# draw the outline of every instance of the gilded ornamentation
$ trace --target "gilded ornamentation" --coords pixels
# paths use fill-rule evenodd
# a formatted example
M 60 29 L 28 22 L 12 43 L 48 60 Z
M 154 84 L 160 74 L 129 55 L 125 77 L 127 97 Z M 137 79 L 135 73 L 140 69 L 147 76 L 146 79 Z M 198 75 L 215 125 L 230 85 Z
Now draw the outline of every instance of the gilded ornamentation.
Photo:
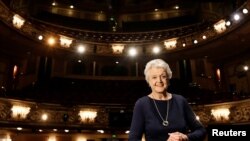
M 11 111 L 9 106 L 3 103 L 0 103 L 0 120 L 8 120 L 8 119 L 10 116 Z
M 26 122 L 38 124 L 41 123 L 56 124 L 61 125 L 59 124 L 77 125 L 94 126 L 103 127 L 107 127 L 109 123 L 108 112 L 110 109 L 106 108 L 89 106 L 84 104 L 84 108 L 96 109 L 97 113 L 97 117 L 96 117 L 94 122 L 89 123 L 85 123 L 81 122 L 79 115 L 79 111 L 80 111 L 82 107 L 64 107 L 61 105 L 56 105 L 41 104 L 35 107 L 31 107 L 30 112 L 26 118 L 17 120 L 11 118 L 11 103 L 13 103 L 13 100 L 4 98 L 0 98 L 0 121 L 5 121 L 12 122 L 10 121 L 21 122 Z M 239 101 L 222 103 L 202 105 L 192 105 L 192 107 L 201 122 L 205 125 L 212 123 L 218 122 L 229 123 L 241 123 L 250 121 L 250 99 L 246 99 L 248 100 L 243 100 Z M 214 109 L 219 109 L 222 107 L 231 107 L 228 108 L 230 112 L 229 119 L 223 120 L 215 120 L 215 116 L 210 113 Z M 46 121 L 42 120 L 42 115 L 45 114 L 48 116 Z M 24 101 L 19 101 L 19 103 L 26 104 L 31 103 Z
M 248 105 L 243 105 L 239 106 L 236 106 L 232 108 L 232 111 L 233 111 L 231 115 L 232 120 L 235 122 L 249 122 L 250 120 L 250 106 Z

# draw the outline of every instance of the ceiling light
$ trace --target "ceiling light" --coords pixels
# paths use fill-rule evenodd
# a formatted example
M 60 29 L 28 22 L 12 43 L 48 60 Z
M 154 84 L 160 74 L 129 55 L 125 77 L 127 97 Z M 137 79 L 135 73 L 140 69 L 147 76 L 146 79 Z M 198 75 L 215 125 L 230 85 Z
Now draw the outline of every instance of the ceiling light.
M 104 133 L 104 130 L 97 130 L 98 133 Z
M 204 39 L 208 38 L 204 35 L 202 37 L 202 39 L 206 40 Z
M 70 131 L 67 129 L 65 129 L 64 132 L 68 133 Z
M 226 26 L 230 26 L 231 25 L 231 21 L 226 21 Z
M 54 45 L 56 41 L 55 42 L 55 38 L 51 37 L 47 40 L 47 41 L 49 45 Z
M 22 130 L 22 127 L 17 127 L 17 130 L 20 130 L 18 131 Z
M 246 65 L 242 68 L 246 71 L 250 70 L 248 69 L 250 68 Z
M 42 120 L 45 121 L 48 119 L 48 115 L 47 114 L 43 114 L 41 117 Z
M 234 16 L 234 20 L 237 21 L 240 19 L 240 15 L 239 14 L 235 14 Z
M 136 56 L 137 52 L 138 51 L 134 48 L 130 48 L 128 52 L 130 56 Z
M 78 45 L 77 51 L 80 53 L 84 53 L 85 51 L 85 47 L 81 45 L 79 47 Z
M 38 38 L 39 40 L 43 40 L 43 36 L 41 35 L 39 35 Z
M 55 132 L 59 131 L 57 129 L 53 129 L 54 133 Z
M 158 54 L 160 52 L 160 48 L 157 46 L 153 47 L 153 51 L 152 49 L 153 53 Z
M 247 14 L 248 13 L 248 9 L 245 8 L 242 10 L 243 14 Z

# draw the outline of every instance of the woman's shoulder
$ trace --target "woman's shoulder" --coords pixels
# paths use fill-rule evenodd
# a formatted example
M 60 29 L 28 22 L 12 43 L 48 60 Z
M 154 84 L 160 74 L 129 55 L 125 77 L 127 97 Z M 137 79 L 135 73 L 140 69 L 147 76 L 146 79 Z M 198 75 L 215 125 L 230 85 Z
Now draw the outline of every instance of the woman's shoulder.
M 149 100 L 149 97 L 147 96 L 143 96 L 137 99 L 137 103 L 138 101 L 141 102 L 145 102 Z
M 149 97 L 147 96 L 143 96 L 139 98 L 138 98 L 136 102 L 137 106 L 139 103 L 140 105 L 143 104 L 143 105 L 148 103 L 149 101 Z

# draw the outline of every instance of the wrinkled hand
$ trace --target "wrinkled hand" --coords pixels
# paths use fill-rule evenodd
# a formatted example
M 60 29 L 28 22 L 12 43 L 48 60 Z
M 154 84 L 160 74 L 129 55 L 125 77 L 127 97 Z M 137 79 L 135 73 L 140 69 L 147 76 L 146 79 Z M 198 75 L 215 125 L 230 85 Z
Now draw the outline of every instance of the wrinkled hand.
M 184 134 L 179 132 L 172 132 L 174 133 L 169 133 L 169 137 L 167 141 L 188 141 L 188 139 L 187 135 Z

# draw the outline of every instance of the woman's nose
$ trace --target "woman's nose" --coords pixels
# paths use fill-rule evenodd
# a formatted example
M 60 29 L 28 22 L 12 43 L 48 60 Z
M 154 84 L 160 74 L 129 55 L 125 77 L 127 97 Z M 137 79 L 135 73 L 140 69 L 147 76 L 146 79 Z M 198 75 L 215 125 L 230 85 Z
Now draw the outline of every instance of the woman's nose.
M 162 81 L 161 77 L 158 77 L 157 80 L 158 82 L 162 82 Z

